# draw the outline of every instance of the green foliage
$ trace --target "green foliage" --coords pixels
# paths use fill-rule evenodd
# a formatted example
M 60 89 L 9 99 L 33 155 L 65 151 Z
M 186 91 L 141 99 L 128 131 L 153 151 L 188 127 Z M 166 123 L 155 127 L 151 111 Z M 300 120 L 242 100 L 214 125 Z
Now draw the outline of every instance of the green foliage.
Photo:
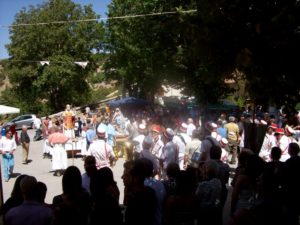
M 130 18 L 123 20 L 112 20 L 108 22 L 108 50 L 110 57 L 106 64 L 106 72 L 108 76 L 123 82 L 130 95 L 138 95 L 144 92 L 153 94 L 162 83 L 176 84 L 185 87 L 185 94 L 193 95 L 202 103 L 212 103 L 227 96 L 234 91 L 223 80 L 233 77 L 233 73 L 237 68 L 245 74 L 246 84 L 245 90 L 256 103 L 263 104 L 270 102 L 280 104 L 299 101 L 299 82 L 297 56 L 300 52 L 299 17 L 299 1 L 279 1 L 275 0 L 259 1 L 254 0 L 246 1 L 235 0 L 231 1 L 220 0 L 214 1 L 205 0 L 195 1 L 171 1 L 113 0 L 109 7 L 109 16 L 116 16 L 171 11 L 177 11 L 177 14 L 134 18 Z M 197 13 L 183 14 L 182 10 L 197 9 Z
M 19 105 L 26 108 L 26 111 L 37 112 L 53 112 L 63 109 L 67 103 L 74 105 L 78 105 L 87 101 L 90 95 L 90 91 L 87 81 L 88 76 L 97 68 L 96 59 L 92 51 L 99 51 L 103 37 L 104 31 L 102 24 L 95 22 L 88 23 L 73 23 L 18 27 L 10 29 L 11 42 L 7 47 L 11 59 L 20 61 L 12 61 L 6 65 L 5 69 L 13 86 L 13 90 L 10 90 L 14 97 L 19 100 Z M 70 0 L 51 0 L 35 7 L 31 6 L 27 9 L 22 9 L 16 16 L 14 24 L 23 23 L 30 23 L 98 18 L 90 6 L 81 7 Z M 73 63 L 76 61 L 89 61 L 88 66 L 84 69 Z M 50 61 L 50 65 L 43 66 L 38 63 L 32 63 L 31 60 L 45 60 Z

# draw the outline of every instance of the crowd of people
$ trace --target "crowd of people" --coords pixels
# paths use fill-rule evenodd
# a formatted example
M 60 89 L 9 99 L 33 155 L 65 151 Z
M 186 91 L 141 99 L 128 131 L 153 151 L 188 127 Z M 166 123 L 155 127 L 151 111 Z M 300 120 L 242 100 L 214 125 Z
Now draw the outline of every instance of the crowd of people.
M 54 123 L 49 120 L 47 130 L 42 129 L 51 149 L 52 161 L 60 166 L 54 168 L 62 177 L 63 194 L 55 197 L 50 205 L 44 203 L 46 187 L 33 177 L 25 175 L 17 178 L 11 198 L 6 202 L 2 211 L 8 224 L 19 224 L 30 216 L 30 224 L 142 224 L 168 225 L 191 224 L 223 224 L 223 210 L 228 197 L 228 189 L 232 187 L 230 224 L 299 224 L 300 206 L 300 194 L 299 117 L 296 123 L 279 123 L 273 116 L 263 117 L 244 113 L 239 117 L 222 113 L 216 121 L 198 121 L 185 115 L 168 114 L 158 118 L 154 112 L 145 110 L 137 111 L 133 114 L 126 113 L 117 108 L 113 111 L 109 107 L 97 114 L 75 119 L 75 115 L 70 112 L 71 119 L 66 117 L 71 108 L 67 107 L 61 119 L 57 119 Z M 125 136 L 130 144 L 125 153 L 127 157 L 122 178 L 125 186 L 123 204 L 119 205 L 120 192 L 113 177 L 111 166 L 118 156 L 114 151 L 118 136 Z M 81 175 L 79 169 L 73 166 L 67 167 L 59 154 L 67 154 L 63 144 L 79 136 L 85 139 L 86 147 L 82 153 L 86 172 Z M 247 136 L 244 127 L 245 123 L 254 123 L 267 129 L 259 152 L 246 148 Z M 55 141 L 53 135 L 67 130 L 64 140 Z M 1 139 L 0 149 L 5 153 L 5 139 L 12 140 L 8 132 L 7 137 Z M 75 125 L 72 128 L 65 125 L 69 122 Z M 56 147 L 60 153 L 52 153 Z M 24 152 L 23 160 L 28 157 Z M 10 165 L 9 159 L 5 165 Z M 38 211 L 40 216 L 34 216 Z M 27 140 L 24 134 L 22 139 Z M 29 204 L 31 209 L 27 210 Z

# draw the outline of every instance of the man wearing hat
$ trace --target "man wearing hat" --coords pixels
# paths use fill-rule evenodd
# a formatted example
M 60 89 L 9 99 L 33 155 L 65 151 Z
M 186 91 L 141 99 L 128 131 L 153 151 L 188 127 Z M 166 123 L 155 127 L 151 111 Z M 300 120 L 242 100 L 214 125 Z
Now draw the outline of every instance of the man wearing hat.
M 220 160 L 225 163 L 229 162 L 228 161 L 229 156 L 228 151 L 228 140 L 225 138 L 221 138 L 221 141 L 220 139 L 219 144 L 221 148 L 221 156 Z
M 259 156 L 266 161 L 270 161 L 270 157 L 271 149 L 276 146 L 276 139 L 274 135 L 274 132 L 277 126 L 276 124 L 271 124 L 267 129 L 266 135 L 265 135 L 263 143 L 261 149 L 259 153 Z
M 152 154 L 151 155 L 150 149 L 153 144 L 153 138 L 149 135 L 145 137 L 144 137 L 142 145 L 142 151 L 140 153 L 140 158 L 146 158 L 150 160 L 152 162 L 153 166 L 153 172 L 155 176 L 159 171 L 159 163 L 157 158 Z
M 105 167 L 110 167 L 111 161 L 113 161 L 115 160 L 115 156 L 112 147 L 108 144 L 106 142 L 106 133 L 103 127 L 98 126 L 97 131 L 97 135 L 98 139 L 92 142 L 90 146 L 88 152 L 89 150 L 90 155 L 94 156 L 96 160 L 96 165 L 97 169 L 99 169 Z
M 150 150 L 152 154 L 158 158 L 158 160 L 162 152 L 162 147 L 163 149 L 164 144 L 161 139 L 160 136 L 161 129 L 159 125 L 152 125 L 151 130 L 151 135 L 153 139 L 153 144 Z
M 162 154 L 160 156 L 160 161 L 162 169 L 162 175 L 163 179 L 166 179 L 166 170 L 169 163 L 173 162 L 179 164 L 179 159 L 178 157 L 179 153 L 178 148 L 176 144 L 174 144 L 172 140 L 174 136 L 174 132 L 171 128 L 167 128 L 165 132 L 163 134 L 163 140 L 164 146 L 162 150 Z
M 187 123 L 187 134 L 191 139 L 193 130 L 197 129 L 196 128 L 196 127 L 193 122 L 193 119 L 192 118 L 188 118 Z
M 143 149 L 143 142 L 145 138 L 146 126 L 143 124 L 139 124 L 138 129 L 139 135 L 134 138 L 133 141 L 135 145 L 135 151 L 137 154 L 141 154 L 140 153 Z
M 200 151 L 200 157 L 199 162 L 204 162 L 209 160 L 210 158 L 210 151 L 211 147 L 215 146 L 215 145 L 219 146 L 219 142 L 212 136 L 212 133 L 217 126 L 216 124 L 210 121 L 205 123 L 205 129 L 203 129 L 203 136 L 205 137 L 203 141 L 201 142 Z
M 275 131 L 276 142 L 276 146 L 280 148 L 282 152 L 282 154 L 280 160 L 280 161 L 284 162 L 291 157 L 289 155 L 288 152 L 288 147 L 290 143 L 290 142 L 289 138 L 285 135 L 284 130 L 283 128 L 277 128 Z
M 230 116 L 229 119 L 229 123 L 227 123 L 224 127 L 227 131 L 227 137 L 230 154 L 232 155 L 230 160 L 229 162 L 230 164 L 234 164 L 236 163 L 237 153 L 237 149 L 239 142 L 239 128 L 237 124 L 235 122 L 235 118 L 234 116 Z
M 185 123 L 182 123 L 181 128 L 177 134 L 175 135 L 174 136 L 172 141 L 177 145 L 179 152 L 179 165 L 181 170 L 185 169 L 184 168 L 184 161 L 185 151 L 186 145 L 190 143 L 191 141 L 191 137 L 188 136 L 184 131 L 187 126 Z

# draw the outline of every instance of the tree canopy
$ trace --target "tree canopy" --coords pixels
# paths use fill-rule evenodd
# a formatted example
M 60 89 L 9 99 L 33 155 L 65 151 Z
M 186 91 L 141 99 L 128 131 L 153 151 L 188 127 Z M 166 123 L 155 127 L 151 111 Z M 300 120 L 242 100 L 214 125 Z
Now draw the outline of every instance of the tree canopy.
M 108 22 L 109 51 L 110 55 L 107 65 L 107 73 L 123 80 L 127 89 L 131 90 L 138 86 L 140 90 L 136 94 L 147 92 L 154 93 L 163 81 L 184 86 L 186 93 L 196 96 L 199 102 L 203 103 L 214 102 L 219 98 L 226 97 L 232 90 L 223 80 L 231 78 L 235 79 L 235 71 L 239 71 L 246 80 L 246 88 L 251 98 L 258 103 L 274 103 L 280 105 L 288 102 L 294 104 L 299 101 L 299 70 L 297 66 L 300 47 L 300 36 L 299 1 L 293 0 L 269 0 L 265 1 L 249 0 L 245 1 L 235 0 L 230 1 L 220 0 L 215 1 L 203 0 L 198 1 L 188 0 L 169 1 L 113 0 L 109 7 L 109 16 L 118 16 L 148 13 L 177 11 L 176 14 L 130 18 L 123 20 L 113 20 Z M 184 10 L 196 9 L 197 13 L 183 13 Z
M 93 52 L 99 52 L 104 34 L 104 29 L 101 23 L 96 21 L 87 23 L 67 23 L 11 27 L 10 32 L 11 43 L 7 45 L 10 59 L 4 63 L 6 72 L 8 75 L 13 88 L 9 90 L 4 94 L 4 98 L 14 102 L 21 107 L 23 111 L 39 112 L 40 111 L 54 112 L 58 110 L 62 110 L 67 103 L 74 105 L 82 104 L 87 100 L 90 90 L 86 80 L 90 72 L 94 72 L 97 66 Z M 83 7 L 74 3 L 70 0 L 51 0 L 37 6 L 31 6 L 27 9 L 22 9 L 15 17 L 14 24 L 26 24 L 47 22 L 54 21 L 67 21 L 100 18 L 95 13 L 90 5 Z M 73 63 L 76 61 L 89 61 L 88 65 L 85 69 Z M 40 65 L 39 60 L 51 61 L 49 65 Z
M 150 15 L 107 20 L 106 25 L 96 21 L 85 23 L 66 23 L 35 26 L 10 27 L 11 43 L 7 46 L 11 60 L 3 64 L 13 86 L 4 95 L 4 99 L 15 102 L 25 111 L 55 111 L 63 108 L 66 103 L 77 105 L 86 101 L 89 95 L 88 75 L 95 71 L 98 61 L 105 62 L 104 66 L 106 78 L 120 81 L 130 96 L 143 97 L 151 99 L 164 83 L 184 88 L 184 93 L 196 97 L 199 103 L 212 103 L 231 94 L 233 89 L 224 81 L 230 79 L 237 80 L 239 75 L 244 79 L 247 95 L 258 104 L 270 103 L 280 105 L 289 103 L 294 106 L 300 99 L 298 59 L 300 50 L 300 0 L 268 0 L 264 1 L 252 0 L 218 0 L 214 1 L 204 0 L 112 0 L 108 7 L 108 17 L 115 17 L 146 14 L 161 13 L 161 15 Z M 91 6 L 80 6 L 69 0 L 50 0 L 40 5 L 21 10 L 16 16 L 14 24 L 73 20 L 98 18 Z M 84 69 L 74 64 L 73 61 L 89 61 L 88 66 Z M 41 65 L 36 60 L 50 60 L 50 65 Z M 105 57 L 100 57 L 92 52 L 99 52 L 104 49 Z

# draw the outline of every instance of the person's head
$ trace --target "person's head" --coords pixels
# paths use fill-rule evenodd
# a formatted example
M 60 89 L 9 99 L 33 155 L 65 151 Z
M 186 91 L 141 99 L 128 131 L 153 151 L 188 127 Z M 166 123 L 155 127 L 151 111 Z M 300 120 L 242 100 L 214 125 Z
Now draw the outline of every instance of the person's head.
M 203 166 L 203 175 L 204 179 L 205 179 L 209 180 L 217 177 L 219 172 L 219 167 L 216 161 L 214 160 L 209 160 L 205 162 Z
M 11 197 L 14 198 L 23 198 L 23 196 L 21 190 L 20 184 L 22 179 L 28 175 L 23 174 L 17 177 L 15 182 L 14 185 L 13 189 L 11 193 Z
M 47 187 L 45 183 L 39 181 L 38 183 L 37 181 L 36 188 L 36 200 L 41 203 L 45 203 L 44 202 L 46 195 L 47 191 Z
M 6 129 L 5 134 L 6 138 L 11 139 L 12 137 L 12 132 L 8 129 Z
M 174 132 L 171 128 L 167 128 L 165 131 L 164 133 L 163 131 L 163 139 L 164 143 L 167 143 L 171 141 L 172 140 L 174 136 Z
M 35 177 L 31 176 L 26 176 L 21 180 L 20 185 L 21 191 L 25 200 L 34 200 L 36 196 L 36 189 L 37 181 Z
M 26 132 L 28 128 L 27 129 L 27 125 L 22 125 L 22 131 Z
M 288 152 L 290 156 L 297 156 L 300 150 L 299 147 L 300 146 L 296 143 L 290 143 L 288 147 Z
M 249 149 L 244 148 L 238 155 L 238 166 L 241 167 L 245 167 L 246 165 L 246 163 L 249 157 L 254 154 L 253 151 L 252 151 Z
M 151 128 L 151 133 L 154 140 L 155 141 L 156 141 L 160 138 L 159 137 L 161 130 L 160 126 L 156 125 L 153 125 Z
M 71 108 L 71 107 L 68 103 L 66 106 L 66 110 L 70 110 Z
M 150 160 L 146 158 L 142 158 L 140 159 L 144 165 L 144 169 L 145 177 L 147 178 L 151 177 L 155 175 L 156 171 L 154 171 L 154 166 L 151 160 Z
M 84 161 L 84 168 L 86 172 L 89 176 L 94 172 L 97 170 L 95 157 L 93 156 L 87 156 Z
M 99 126 L 98 125 L 97 131 L 97 135 L 99 139 L 104 140 L 106 136 L 106 132 L 103 127 Z
M 281 149 L 278 147 L 273 147 L 271 150 L 271 152 L 270 157 L 271 157 L 273 161 L 279 161 L 279 160 L 281 156 Z
M 200 131 L 198 129 L 194 129 L 192 133 L 192 139 L 200 139 Z
M 233 116 L 229 116 L 228 120 L 230 121 L 228 122 L 235 122 L 235 117 Z
M 214 160 L 220 160 L 221 158 L 222 151 L 220 146 L 215 145 L 211 147 L 210 152 L 210 158 Z
M 167 177 L 170 179 L 172 179 L 176 178 L 180 171 L 180 168 L 178 164 L 174 162 L 172 162 L 168 164 L 166 170 Z
M 146 128 L 145 124 L 141 123 L 142 124 L 139 124 L 138 128 L 138 132 L 141 134 L 145 134 L 146 132 Z
M 192 124 L 193 123 L 193 119 L 192 118 L 188 118 L 187 123 L 188 124 Z
M 136 159 L 138 160 L 135 160 L 132 168 L 130 172 L 130 173 L 132 180 L 132 184 L 138 186 L 143 185 L 145 180 L 149 174 L 149 172 L 145 166 L 145 161 L 141 159 Z
M 82 189 L 82 180 L 80 170 L 75 166 L 69 166 L 65 171 L 63 175 L 62 181 L 62 185 L 63 193 L 66 194 L 72 194 L 80 192 Z
M 95 198 L 106 193 L 109 186 L 115 183 L 112 170 L 108 167 L 103 167 L 96 171 L 95 173 L 91 178 L 90 188 L 92 196 Z
M 189 171 L 179 171 L 179 172 L 176 178 L 176 185 L 177 191 L 179 195 L 187 195 L 193 193 L 194 193 L 195 189 L 195 179 L 194 174 Z
M 148 135 L 148 136 L 145 137 L 142 144 L 143 148 L 144 149 L 149 150 L 153 144 L 153 138 L 152 137 Z
M 262 173 L 264 170 L 265 165 L 265 161 L 262 158 L 255 154 L 254 154 L 250 156 L 249 157 L 246 161 L 245 171 L 245 175 L 246 175 L 250 176 L 254 178 L 258 178 Z
M 134 161 L 129 161 L 125 162 L 123 166 L 124 168 L 123 174 L 121 178 L 123 179 L 124 186 L 127 188 L 131 186 L 132 184 L 132 178 L 130 172 L 132 170 L 134 163 Z

